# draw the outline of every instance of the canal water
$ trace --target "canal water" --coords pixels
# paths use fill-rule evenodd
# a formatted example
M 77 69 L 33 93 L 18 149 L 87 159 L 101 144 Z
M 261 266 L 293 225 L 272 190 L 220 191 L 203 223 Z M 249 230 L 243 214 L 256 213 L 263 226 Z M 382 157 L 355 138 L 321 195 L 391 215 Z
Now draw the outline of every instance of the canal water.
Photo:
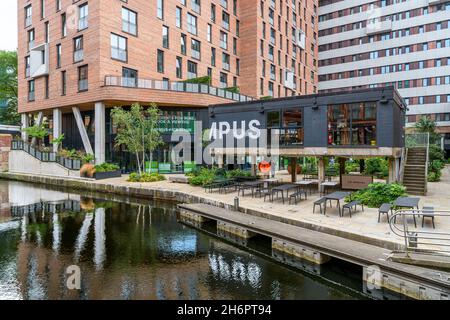
M 301 261 L 287 265 L 272 258 L 264 239 L 246 248 L 220 238 L 210 230 L 198 230 L 178 222 L 175 204 L 117 197 L 98 194 L 82 194 L 30 184 L 0 180 L 0 299 L 359 299 L 368 297 L 363 291 L 361 270 L 341 262 L 331 262 L 321 267 L 313 266 Z M 66 285 L 77 285 L 78 269 L 80 273 L 80 290 L 74 290 Z

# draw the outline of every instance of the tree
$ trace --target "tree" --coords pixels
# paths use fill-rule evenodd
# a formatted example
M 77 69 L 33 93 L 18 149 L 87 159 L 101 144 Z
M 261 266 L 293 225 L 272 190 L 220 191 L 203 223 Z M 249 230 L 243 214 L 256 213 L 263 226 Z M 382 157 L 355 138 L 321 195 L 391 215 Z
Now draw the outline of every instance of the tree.
M 140 104 L 136 103 L 131 106 L 130 110 L 125 110 L 120 107 L 116 107 L 111 111 L 111 115 L 114 125 L 117 126 L 117 134 L 115 140 L 116 147 L 124 146 L 128 151 L 135 154 L 139 174 L 145 171 L 145 162 L 147 151 L 150 155 L 149 160 L 151 161 L 151 153 L 162 143 L 160 133 L 157 129 L 157 126 L 159 118 L 159 110 L 153 103 L 148 109 L 144 110 Z
M 43 147 L 44 138 L 48 136 L 49 134 L 47 127 L 46 129 L 46 124 L 42 123 L 43 124 L 36 124 L 33 126 L 23 129 L 24 132 L 26 132 L 28 136 L 32 138 L 36 138 L 36 143 L 38 146 L 40 141 L 41 142 Z
M 20 125 L 20 115 L 17 113 L 18 97 L 17 63 L 17 52 L 13 51 L 0 51 L 0 100 L 5 101 L 7 105 L 5 109 L 0 110 L 0 123 L 10 125 Z
M 416 122 L 415 127 L 416 131 L 420 133 L 429 133 L 430 137 L 430 139 L 429 143 L 431 144 L 435 144 L 440 142 L 441 137 L 436 131 L 436 122 L 433 120 L 428 116 L 423 116 Z

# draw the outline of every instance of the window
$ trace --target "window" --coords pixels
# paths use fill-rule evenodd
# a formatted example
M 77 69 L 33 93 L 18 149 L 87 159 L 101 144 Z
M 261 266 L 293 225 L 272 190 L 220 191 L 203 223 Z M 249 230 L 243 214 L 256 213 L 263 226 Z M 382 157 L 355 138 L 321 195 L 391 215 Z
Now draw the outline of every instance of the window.
M 212 66 L 216 66 L 216 50 L 213 46 L 211 49 L 211 64 Z
M 40 18 L 43 19 L 45 18 L 45 0 L 40 0 L 40 10 L 41 8 L 40 14 Z
M 228 77 L 226 73 L 220 72 L 220 88 L 227 88 L 228 86 Z
M 157 17 L 162 20 L 164 19 L 164 0 L 157 0 Z
M 186 55 L 186 36 L 187 35 L 183 34 L 181 36 L 181 47 L 180 49 L 182 54 L 185 55 Z
M 126 8 L 122 8 L 122 31 L 133 35 L 137 35 L 137 13 Z
M 30 77 L 30 56 L 26 56 L 25 59 L 25 77 Z
M 45 76 L 44 78 L 45 84 L 45 89 L 44 87 L 45 91 L 44 94 L 45 99 L 48 99 L 49 97 L 49 76 Z
M 133 69 L 123 67 L 122 70 L 122 86 L 129 87 L 137 87 L 138 81 L 138 71 Z
M 188 29 L 187 27 L 188 32 L 193 33 L 191 34 L 197 35 L 197 17 L 189 13 L 187 15 L 187 19 Z
M 47 22 L 49 21 L 45 22 L 45 43 L 47 43 L 47 45 L 50 41 L 50 33 L 49 22 Z
M 62 38 L 66 37 L 67 35 L 67 28 L 66 15 L 65 13 L 61 15 L 61 32 Z
M 192 79 L 197 77 L 197 64 L 195 62 L 189 61 L 188 61 L 188 66 L 187 64 L 188 70 L 188 79 Z
M 222 27 L 226 29 L 227 30 L 229 30 L 229 26 L 230 18 L 229 14 L 224 11 L 222 13 Z
M 32 7 L 31 5 L 27 5 L 29 6 L 25 7 L 25 27 L 28 27 L 32 25 Z
M 280 145 L 287 146 L 292 146 L 303 145 L 304 138 L 303 121 L 303 109 L 298 108 L 294 109 L 287 109 L 282 112 L 282 124 L 280 132 Z
M 162 73 L 164 72 L 164 52 L 161 50 L 157 50 L 157 72 Z
M 224 53 L 222 53 L 222 68 L 225 70 L 229 71 L 230 69 L 230 56 L 228 54 Z
M 376 146 L 376 103 L 370 102 L 368 103 L 362 103 L 335 105 L 328 106 L 328 126 L 329 130 L 328 135 L 328 145 L 367 145 Z
M 61 10 L 62 7 L 61 2 L 63 0 L 56 0 L 56 10 L 57 12 Z
M 30 80 L 28 83 L 28 101 L 34 101 L 35 99 L 35 82 L 34 80 Z
M 167 26 L 163 26 L 162 33 L 162 46 L 165 48 L 169 48 L 169 28 Z
M 27 34 L 28 36 L 28 50 L 30 50 L 34 47 L 35 35 L 35 31 L 36 30 L 33 29 L 29 30 Z
M 211 21 L 215 23 L 216 19 L 216 6 L 213 4 L 211 4 Z
M 67 85 L 66 71 L 62 71 L 61 74 L 61 95 L 66 95 Z
M 56 45 L 56 54 L 57 58 L 56 61 L 57 59 L 56 63 L 58 69 L 59 68 L 61 67 L 61 61 L 62 51 L 61 44 L 57 44 L 59 45 Z
M 228 49 L 228 34 L 226 32 L 220 31 L 220 47 L 226 50 Z
M 79 12 L 78 29 L 81 30 L 86 29 L 88 26 L 88 5 L 87 3 L 82 5 L 79 8 Z
M 191 0 L 191 7 L 193 11 L 199 14 L 200 14 L 201 10 L 200 4 L 200 0 Z
M 124 37 L 115 34 L 111 34 L 111 55 L 112 59 L 118 60 L 126 62 L 127 60 L 127 39 Z
M 212 41 L 212 27 L 209 23 L 207 26 L 207 41 L 211 43 Z
M 191 57 L 196 59 L 199 60 L 200 60 L 201 45 L 200 41 L 193 39 L 191 39 Z
M 87 91 L 88 89 L 88 66 L 82 66 L 78 68 L 78 90 L 81 91 Z
M 182 58 L 180 57 L 176 57 L 176 77 L 178 78 L 182 78 Z
M 176 7 L 176 27 L 181 28 L 182 28 L 182 9 L 180 7 Z
M 74 49 L 73 58 L 74 62 L 79 62 L 83 60 L 84 58 L 84 45 L 83 36 L 81 36 L 74 39 Z

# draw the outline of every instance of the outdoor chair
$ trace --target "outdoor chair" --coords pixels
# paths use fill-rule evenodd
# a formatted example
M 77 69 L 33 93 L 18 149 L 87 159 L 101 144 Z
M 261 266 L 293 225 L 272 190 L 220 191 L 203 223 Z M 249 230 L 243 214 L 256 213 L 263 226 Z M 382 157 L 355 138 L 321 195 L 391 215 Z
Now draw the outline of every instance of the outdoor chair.
M 307 192 L 303 190 L 300 190 L 294 193 L 289 196 L 289 204 L 291 204 L 291 202 L 293 199 L 296 205 L 299 200 L 301 201 L 302 199 L 302 195 L 304 195 L 306 201 L 307 199 Z
M 379 209 L 378 212 L 378 223 L 380 222 L 380 218 L 381 214 L 386 214 L 387 216 L 387 220 L 389 223 L 389 213 L 390 211 L 392 215 L 392 205 L 388 203 L 383 203 Z
M 434 212 L 434 207 L 428 206 L 424 206 L 422 212 L 422 227 L 424 227 L 424 222 L 425 218 L 430 218 L 432 222 L 433 228 L 434 230 L 435 228 L 435 222 L 434 220 L 435 216 Z
M 359 200 L 356 200 L 352 201 L 343 205 L 343 214 L 346 208 L 349 211 L 350 219 L 352 214 L 352 210 L 353 208 L 356 212 L 356 208 L 358 205 L 361 206 L 363 213 L 364 211 L 364 205 Z

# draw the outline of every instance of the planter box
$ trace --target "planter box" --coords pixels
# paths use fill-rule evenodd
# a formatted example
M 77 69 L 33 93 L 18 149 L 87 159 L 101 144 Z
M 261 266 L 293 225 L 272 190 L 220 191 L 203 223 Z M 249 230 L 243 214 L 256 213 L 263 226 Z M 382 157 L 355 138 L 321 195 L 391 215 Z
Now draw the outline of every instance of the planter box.
M 117 171 L 99 172 L 95 172 L 94 175 L 94 179 L 98 180 L 105 179 L 120 177 L 121 177 L 121 171 L 119 170 L 115 170 Z

